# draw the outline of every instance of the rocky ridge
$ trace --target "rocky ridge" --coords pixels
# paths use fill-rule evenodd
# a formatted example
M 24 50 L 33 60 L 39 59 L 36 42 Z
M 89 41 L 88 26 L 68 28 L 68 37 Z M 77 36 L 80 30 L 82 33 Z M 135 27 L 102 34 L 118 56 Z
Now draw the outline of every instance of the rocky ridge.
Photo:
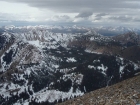
M 140 75 L 137 76 L 130 79 L 128 79 L 114 85 L 99 89 L 86 94 L 80 97 L 78 97 L 74 99 L 69 100 L 63 103 L 57 104 L 58 105 L 135 105 L 140 104 Z

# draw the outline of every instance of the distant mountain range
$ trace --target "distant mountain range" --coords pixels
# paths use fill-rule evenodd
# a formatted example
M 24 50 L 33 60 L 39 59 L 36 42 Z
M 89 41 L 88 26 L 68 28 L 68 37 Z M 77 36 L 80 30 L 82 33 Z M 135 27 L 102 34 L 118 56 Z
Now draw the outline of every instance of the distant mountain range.
M 140 34 L 140 29 L 138 28 L 129 28 L 120 26 L 116 27 L 110 27 L 112 26 L 108 27 L 101 26 L 99 27 L 95 27 L 91 28 L 81 27 L 75 25 L 71 27 L 69 26 L 58 26 L 52 25 L 54 26 L 49 26 L 45 25 L 47 26 L 42 25 L 36 26 L 29 26 L 17 27 L 13 25 L 9 26 L 4 26 L 0 28 L 1 29 L 0 31 L 2 30 L 6 30 L 4 29 L 11 31 L 17 31 L 15 30 L 20 31 L 21 31 L 25 30 L 23 31 L 30 29 L 34 27 L 35 29 L 35 27 L 42 28 L 46 28 L 52 32 L 59 33 L 85 33 L 89 31 L 90 30 L 94 31 L 102 35 L 107 36 L 113 36 L 122 34 L 130 32 L 134 32 L 138 34 Z M 23 30 L 20 30 L 21 29 Z
M 134 76 L 140 72 L 140 54 L 139 56 L 140 48 L 140 37 L 138 29 L 132 29 L 120 27 L 114 28 L 107 28 L 103 27 L 97 28 L 89 28 L 73 26 L 74 27 L 50 26 L 28 26 L 20 27 L 10 26 L 0 27 L 0 104 L 3 105 L 36 105 L 45 104 L 49 105 L 53 105 L 62 101 L 76 97 L 97 89 L 108 86 L 112 85 L 126 79 Z M 111 34 L 107 34 L 108 31 Z
M 97 27 L 92 29 L 96 31 L 96 32 L 106 36 L 112 36 L 126 33 L 130 32 L 134 32 L 138 34 L 140 34 L 140 29 L 134 28 L 129 28 L 118 26 L 120 27 Z

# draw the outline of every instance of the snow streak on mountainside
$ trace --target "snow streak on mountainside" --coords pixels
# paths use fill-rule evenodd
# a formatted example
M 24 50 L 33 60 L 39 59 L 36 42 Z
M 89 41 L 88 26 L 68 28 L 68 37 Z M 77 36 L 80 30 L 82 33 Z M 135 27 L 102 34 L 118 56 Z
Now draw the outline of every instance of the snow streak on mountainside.
M 56 27 L 40 26 L 36 26 L 18 27 L 12 26 L 10 27 L 5 27 L 1 28 L 0 37 L 0 100 L 0 104 L 3 105 L 7 104 L 10 105 L 20 105 L 24 103 L 27 105 L 31 104 L 35 105 L 40 103 L 51 104 L 64 101 L 64 100 L 72 98 L 83 95 L 84 93 L 92 91 L 99 88 L 114 84 L 118 82 L 136 75 L 136 73 L 140 72 L 139 62 L 140 60 L 139 54 L 136 58 L 131 51 L 136 48 L 136 53 L 140 50 L 139 45 L 139 35 L 132 33 L 128 33 L 127 37 L 127 41 L 124 42 L 123 35 L 113 37 L 109 37 L 101 35 L 91 29 L 82 27 Z M 128 54 L 124 53 L 128 52 Z

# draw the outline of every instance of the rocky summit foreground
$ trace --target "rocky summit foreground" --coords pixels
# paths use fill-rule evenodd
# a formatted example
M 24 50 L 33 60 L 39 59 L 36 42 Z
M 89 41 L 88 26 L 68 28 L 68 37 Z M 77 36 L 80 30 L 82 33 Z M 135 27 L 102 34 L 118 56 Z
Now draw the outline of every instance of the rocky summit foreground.
M 77 97 L 77 98 L 67 101 L 63 103 L 57 105 L 135 105 L 140 104 L 140 75 L 137 76 L 130 79 L 125 80 L 121 82 L 111 86 L 99 89 L 86 94 L 81 97 Z

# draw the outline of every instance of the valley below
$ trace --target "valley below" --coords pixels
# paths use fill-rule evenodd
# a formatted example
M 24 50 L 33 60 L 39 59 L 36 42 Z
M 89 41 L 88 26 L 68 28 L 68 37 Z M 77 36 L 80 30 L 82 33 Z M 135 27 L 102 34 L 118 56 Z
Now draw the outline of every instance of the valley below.
M 97 30 L 97 28 L 74 27 L 40 26 L 27 26 L 21 27 L 9 26 L 0 28 L 0 105 L 52 105 L 64 102 L 64 101 L 88 94 L 90 92 L 101 88 L 110 86 L 127 79 L 134 77 L 140 73 L 140 38 L 139 31 L 131 30 L 118 32 L 118 28 L 112 29 L 113 30 L 117 29 L 115 32 L 110 29 L 106 29 L 106 32 L 112 32 L 110 36 L 102 33 L 104 29 Z M 112 87 L 112 92 L 114 91 Z

